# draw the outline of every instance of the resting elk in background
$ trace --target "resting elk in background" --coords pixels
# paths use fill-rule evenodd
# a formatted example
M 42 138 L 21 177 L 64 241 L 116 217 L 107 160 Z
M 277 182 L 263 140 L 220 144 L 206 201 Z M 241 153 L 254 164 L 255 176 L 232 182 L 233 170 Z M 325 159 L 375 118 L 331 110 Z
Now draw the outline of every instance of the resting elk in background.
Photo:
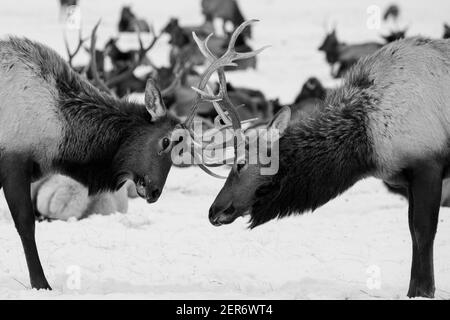
M 150 26 L 148 24 L 144 19 L 140 19 L 136 17 L 136 16 L 132 11 L 130 6 L 124 6 L 121 11 L 120 19 L 119 21 L 118 28 L 119 32 L 150 32 L 151 30 Z
M 89 195 L 89 190 L 82 184 L 64 175 L 57 174 L 50 175 L 31 184 L 31 196 L 35 211 L 35 215 L 37 219 L 54 220 L 68 220 L 72 218 L 80 219 L 85 218 L 93 214 L 105 215 L 115 213 L 127 213 L 128 209 L 128 197 L 133 197 L 136 192 L 136 188 L 131 181 L 127 181 L 119 190 L 111 192 L 103 192 L 93 195 Z
M 443 178 L 450 177 L 450 89 L 450 42 L 443 40 L 432 40 L 421 38 L 414 38 L 397 41 L 384 47 L 375 53 L 359 61 L 344 78 L 343 86 L 327 94 L 325 102 L 326 108 L 317 117 L 289 124 L 290 109 L 282 109 L 269 126 L 279 130 L 279 171 L 273 175 L 260 175 L 260 164 L 249 164 L 245 158 L 235 163 L 224 186 L 210 208 L 209 219 L 216 226 L 233 222 L 238 216 L 249 215 L 252 228 L 276 218 L 280 218 L 316 209 L 337 196 L 365 177 L 374 176 L 390 184 L 407 188 L 409 197 L 409 224 L 412 240 L 412 259 L 411 278 L 408 297 L 433 297 L 435 290 L 433 264 L 433 243 L 437 228 Z
M 288 105 L 291 111 L 291 118 L 296 119 L 310 117 L 314 116 L 323 110 L 325 106 L 323 102 L 327 93 L 327 89 L 323 87 L 322 83 L 318 79 L 314 77 L 310 77 L 303 85 L 300 92 L 295 99 L 293 103 L 289 104 Z M 270 101 L 271 107 L 273 114 L 277 113 L 286 105 L 280 104 L 278 97 L 277 99 Z
M 382 47 L 382 44 L 371 42 L 360 44 L 347 45 L 347 44 L 339 42 L 336 35 L 336 29 L 334 29 L 329 33 L 327 34 L 324 41 L 318 50 L 325 53 L 327 61 L 333 69 L 331 73 L 334 78 L 339 78 L 343 76 L 345 72 L 361 58 L 362 58 L 373 53 Z M 334 71 L 336 63 L 338 65 L 338 69 Z
M 136 183 L 138 194 L 149 202 L 158 201 L 172 162 L 168 152 L 172 146 L 170 138 L 179 121 L 167 113 L 159 91 L 150 79 L 147 83 L 144 105 L 116 99 L 108 93 L 98 89 L 78 74 L 55 52 L 42 44 L 25 39 L 11 37 L 0 41 L 0 86 L 1 90 L 0 109 L 0 181 L 17 230 L 21 238 L 28 266 L 32 288 L 50 289 L 41 265 L 35 241 L 35 222 L 33 206 L 30 195 L 30 183 L 50 173 L 59 172 L 76 180 L 88 187 L 90 196 L 105 191 L 116 191 L 129 179 Z M 95 37 L 91 36 L 91 48 L 95 48 Z
M 201 0 L 202 12 L 203 14 L 210 19 L 214 19 L 218 18 L 223 20 L 223 33 L 226 34 L 230 32 L 226 27 L 227 22 L 231 22 L 233 30 L 243 23 L 245 19 L 239 7 L 237 0 Z M 247 38 L 251 38 L 251 27 L 249 27 L 242 32 L 241 36 Z
M 78 0 L 59 0 L 60 8 L 60 10 L 59 15 L 61 20 L 67 14 L 68 10 L 71 6 L 75 6 L 78 5 Z

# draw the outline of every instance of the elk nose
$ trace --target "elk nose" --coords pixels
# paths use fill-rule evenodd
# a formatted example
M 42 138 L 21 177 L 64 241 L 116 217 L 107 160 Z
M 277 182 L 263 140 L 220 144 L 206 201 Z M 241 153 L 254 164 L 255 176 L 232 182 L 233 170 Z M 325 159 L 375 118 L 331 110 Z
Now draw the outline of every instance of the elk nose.
M 147 201 L 148 203 L 152 203 L 156 202 L 159 198 L 161 194 L 161 192 L 159 188 L 155 187 L 150 187 L 148 191 L 147 197 Z
M 211 224 L 215 226 L 220 226 L 221 224 L 219 220 L 220 216 L 221 215 L 217 214 L 216 215 L 217 209 L 214 205 L 210 207 L 209 214 L 209 219 Z

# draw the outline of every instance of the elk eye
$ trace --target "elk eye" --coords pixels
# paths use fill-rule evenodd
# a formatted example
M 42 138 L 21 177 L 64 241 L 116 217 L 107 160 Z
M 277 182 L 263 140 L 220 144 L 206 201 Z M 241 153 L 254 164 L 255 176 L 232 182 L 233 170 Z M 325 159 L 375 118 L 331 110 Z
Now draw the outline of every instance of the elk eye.
M 169 138 L 165 137 L 161 140 L 161 143 L 162 151 L 165 151 L 171 144 L 171 140 Z

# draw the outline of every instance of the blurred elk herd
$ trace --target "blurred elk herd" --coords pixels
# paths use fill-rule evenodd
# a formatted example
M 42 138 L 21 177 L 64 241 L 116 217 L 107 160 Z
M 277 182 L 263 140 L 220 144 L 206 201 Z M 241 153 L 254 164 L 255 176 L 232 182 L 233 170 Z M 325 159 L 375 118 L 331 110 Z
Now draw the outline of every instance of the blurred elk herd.
M 194 26 L 183 25 L 178 18 L 172 17 L 161 30 L 156 31 L 146 18 L 136 15 L 132 7 L 128 6 L 122 7 L 117 25 L 118 37 L 110 37 L 101 48 L 97 43 L 97 33 L 101 24 L 99 22 L 89 35 L 83 35 L 80 28 L 77 43 L 70 43 L 64 36 L 68 63 L 77 72 L 83 75 L 99 89 L 121 98 L 126 98 L 131 94 L 144 92 L 147 79 L 153 78 L 159 87 L 166 106 L 172 113 L 182 119 L 188 115 L 191 107 L 197 96 L 192 87 L 197 85 L 201 76 L 199 70 L 206 60 L 199 50 L 192 36 L 193 31 L 202 39 L 213 33 L 209 41 L 209 47 L 214 55 L 221 56 L 226 50 L 232 33 L 245 19 L 237 0 L 201 0 L 201 9 L 204 20 L 202 24 Z M 127 212 L 128 197 L 136 197 L 136 191 L 131 182 L 115 193 L 101 194 L 94 197 L 88 196 L 87 189 L 78 183 L 64 176 L 56 175 L 44 179 L 33 184 L 32 191 L 37 217 L 45 219 L 54 219 L 83 218 L 93 213 L 106 214 L 114 212 Z M 380 35 L 380 41 L 348 44 L 339 39 L 336 25 L 325 31 L 323 42 L 317 50 L 323 52 L 333 78 L 341 78 L 346 71 L 361 58 L 371 54 L 388 43 L 407 37 L 408 27 L 398 27 L 400 8 L 393 4 L 386 8 L 382 17 L 384 23 L 394 26 L 389 34 Z M 231 83 L 227 83 L 228 94 L 234 105 L 239 106 L 239 115 L 242 120 L 257 119 L 246 126 L 248 130 L 266 125 L 283 106 L 278 99 L 267 99 L 266 95 L 258 88 L 237 86 Z M 325 107 L 322 102 L 327 94 L 327 90 L 317 77 L 312 76 L 303 83 L 299 83 L 300 91 L 295 100 L 290 104 L 293 120 L 313 116 Z M 152 60 L 152 51 L 158 44 L 163 34 L 168 35 L 170 47 L 168 60 L 170 65 L 156 65 Z M 212 126 L 217 114 L 211 102 L 203 101 L 198 109 L 198 115 L 204 124 Z M 247 28 L 238 38 L 235 45 L 236 51 L 245 52 L 252 50 L 249 43 L 253 35 L 251 28 Z M 121 36 L 127 34 L 136 36 L 138 47 L 131 50 L 122 50 L 118 44 Z M 237 67 L 226 69 L 226 71 L 257 69 L 258 65 L 256 56 L 250 59 L 238 61 Z M 73 6 L 79 5 L 78 0 L 60 0 L 60 16 L 64 18 Z M 85 65 L 74 65 L 75 57 L 82 52 L 89 54 L 89 62 Z M 444 24 L 443 38 L 450 38 L 450 25 Z M 143 65 L 147 71 L 143 74 L 139 74 L 135 71 Z M 216 21 L 222 22 L 222 30 L 214 30 L 217 25 Z M 218 83 L 210 83 L 211 88 L 218 87 Z

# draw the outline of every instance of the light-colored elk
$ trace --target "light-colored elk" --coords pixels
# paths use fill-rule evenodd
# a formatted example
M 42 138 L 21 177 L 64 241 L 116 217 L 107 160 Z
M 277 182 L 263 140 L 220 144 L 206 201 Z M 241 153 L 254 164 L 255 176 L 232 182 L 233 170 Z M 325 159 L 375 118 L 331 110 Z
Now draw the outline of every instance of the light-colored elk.
M 241 159 L 232 169 L 224 186 L 211 206 L 209 216 L 211 223 L 217 226 L 230 223 L 240 216 L 250 215 L 252 228 L 272 220 L 316 209 L 337 196 L 365 177 L 374 176 L 392 185 L 402 186 L 408 190 L 409 208 L 408 216 L 413 250 L 409 297 L 433 297 L 435 290 L 433 266 L 433 243 L 437 227 L 443 179 L 450 177 L 450 42 L 445 40 L 433 40 L 421 38 L 411 38 L 389 44 L 373 54 L 360 60 L 345 76 L 343 86 L 328 93 L 325 102 L 326 108 L 317 116 L 304 121 L 290 122 L 290 108 L 283 108 L 274 118 L 268 128 L 279 130 L 280 140 L 268 141 L 272 146 L 279 145 L 279 169 L 274 175 L 261 175 L 262 163 L 249 163 L 247 159 Z
M 43 177 L 56 173 L 62 173 L 80 182 L 88 189 L 91 196 L 99 193 L 117 191 L 128 180 L 133 180 L 137 186 L 137 193 L 149 203 L 158 201 L 173 161 L 167 152 L 174 146 L 170 139 L 172 133 L 179 124 L 179 120 L 167 113 L 160 91 L 152 80 L 148 80 L 145 91 L 145 105 L 118 99 L 109 93 L 109 89 L 99 78 L 94 59 L 91 59 L 91 68 L 97 88 L 76 72 L 54 51 L 42 44 L 26 39 L 11 37 L 6 40 L 0 40 L 0 135 L 0 181 L 17 230 L 21 238 L 28 267 L 32 288 L 50 289 L 39 258 L 35 240 L 35 219 L 30 184 Z M 95 48 L 95 32 L 91 38 L 91 51 Z
M 56 174 L 40 180 L 31 185 L 31 196 L 36 212 L 40 218 L 55 220 L 82 219 L 94 214 L 106 215 L 114 213 L 127 213 L 128 209 L 128 197 L 135 195 L 135 186 L 131 181 L 127 181 L 123 187 L 116 191 L 112 192 L 102 192 L 95 195 L 89 195 L 88 188 L 71 178 L 60 174 Z

